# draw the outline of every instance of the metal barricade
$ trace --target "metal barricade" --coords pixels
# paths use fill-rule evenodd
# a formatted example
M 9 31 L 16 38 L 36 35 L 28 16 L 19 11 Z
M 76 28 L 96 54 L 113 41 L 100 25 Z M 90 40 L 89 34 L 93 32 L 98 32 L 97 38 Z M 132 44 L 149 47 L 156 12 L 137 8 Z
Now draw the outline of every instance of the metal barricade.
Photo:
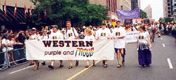
M 10 51 L 6 50 L 6 52 L 0 52 L 0 70 L 2 70 L 6 69 L 11 66 L 13 66 L 14 63 L 18 63 L 16 64 L 22 63 L 26 61 L 26 56 L 25 49 L 24 48 L 20 48 L 18 49 L 14 49 Z

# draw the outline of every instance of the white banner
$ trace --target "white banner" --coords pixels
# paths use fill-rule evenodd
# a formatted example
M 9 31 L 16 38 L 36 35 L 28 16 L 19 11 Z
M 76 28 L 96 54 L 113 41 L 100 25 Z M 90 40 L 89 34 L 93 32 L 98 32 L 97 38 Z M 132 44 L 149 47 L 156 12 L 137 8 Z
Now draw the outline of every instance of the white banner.
M 24 43 L 26 43 L 26 48 L 27 60 L 113 60 L 114 58 L 114 41 L 112 40 L 103 40 L 93 41 L 75 40 L 43 40 L 39 41 L 35 40 L 28 40 Z
M 137 42 L 137 39 L 139 35 L 139 31 L 134 31 L 132 32 L 127 32 L 126 35 L 125 39 L 126 43 Z

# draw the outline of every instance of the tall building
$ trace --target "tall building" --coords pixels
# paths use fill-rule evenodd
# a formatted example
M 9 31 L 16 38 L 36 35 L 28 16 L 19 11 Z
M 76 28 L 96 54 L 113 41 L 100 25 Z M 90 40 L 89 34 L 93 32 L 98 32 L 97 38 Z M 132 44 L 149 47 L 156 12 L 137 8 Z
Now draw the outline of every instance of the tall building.
M 163 0 L 163 17 L 173 17 L 173 5 L 172 7 L 173 0 Z
M 141 2 L 142 1 L 138 0 L 138 6 L 140 10 L 141 8 Z
M 173 17 L 176 22 L 176 0 L 173 0 L 173 5 L 172 3 L 173 7 Z
M 147 13 L 147 17 L 151 19 L 152 19 L 152 9 L 150 4 L 143 10 Z
M 117 9 L 127 10 L 131 10 L 131 0 L 117 0 Z
M 138 0 L 131 0 L 131 10 L 133 10 L 139 7 Z

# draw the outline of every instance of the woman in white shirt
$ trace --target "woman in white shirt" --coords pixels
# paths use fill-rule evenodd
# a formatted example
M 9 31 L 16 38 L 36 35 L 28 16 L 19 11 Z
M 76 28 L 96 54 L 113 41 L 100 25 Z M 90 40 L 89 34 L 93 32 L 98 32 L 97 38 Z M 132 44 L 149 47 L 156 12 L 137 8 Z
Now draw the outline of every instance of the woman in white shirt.
M 86 28 L 85 31 L 86 35 L 84 39 L 85 40 L 95 40 L 94 36 L 92 34 L 92 30 L 90 28 Z M 87 65 L 84 67 L 87 68 L 89 67 L 89 60 L 87 60 Z M 95 66 L 95 60 L 93 60 L 93 66 Z
M 140 31 L 137 43 L 138 52 L 138 56 L 139 66 L 140 64 L 142 68 L 145 67 L 145 64 L 148 68 L 150 66 L 151 62 L 151 51 L 150 51 L 152 46 L 150 41 L 150 37 L 147 35 L 150 35 L 146 32 L 145 31 L 145 27 L 143 26 L 139 28 L 139 32 Z

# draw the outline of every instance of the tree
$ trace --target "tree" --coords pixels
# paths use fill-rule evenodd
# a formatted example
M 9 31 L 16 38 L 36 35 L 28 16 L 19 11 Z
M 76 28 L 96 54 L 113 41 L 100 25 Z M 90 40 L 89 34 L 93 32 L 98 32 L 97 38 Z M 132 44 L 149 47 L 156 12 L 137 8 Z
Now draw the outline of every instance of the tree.
M 169 22 L 173 21 L 173 18 L 167 17 L 164 18 L 165 22 Z
M 140 17 L 143 18 L 147 18 L 147 13 L 140 9 Z
M 74 26 L 78 26 L 78 24 L 95 25 L 96 25 L 104 20 L 108 18 L 107 15 L 107 13 L 108 9 L 103 7 L 103 6 L 92 4 L 90 4 L 88 0 L 32 0 L 33 3 L 37 5 L 36 6 L 33 12 L 33 17 L 35 17 L 34 22 L 39 23 L 41 23 L 41 20 L 37 18 L 36 19 L 37 15 L 36 13 L 43 13 L 44 9 L 47 9 L 47 17 L 52 20 L 54 24 L 56 24 L 61 27 L 65 26 L 65 22 L 68 20 L 70 20 Z

